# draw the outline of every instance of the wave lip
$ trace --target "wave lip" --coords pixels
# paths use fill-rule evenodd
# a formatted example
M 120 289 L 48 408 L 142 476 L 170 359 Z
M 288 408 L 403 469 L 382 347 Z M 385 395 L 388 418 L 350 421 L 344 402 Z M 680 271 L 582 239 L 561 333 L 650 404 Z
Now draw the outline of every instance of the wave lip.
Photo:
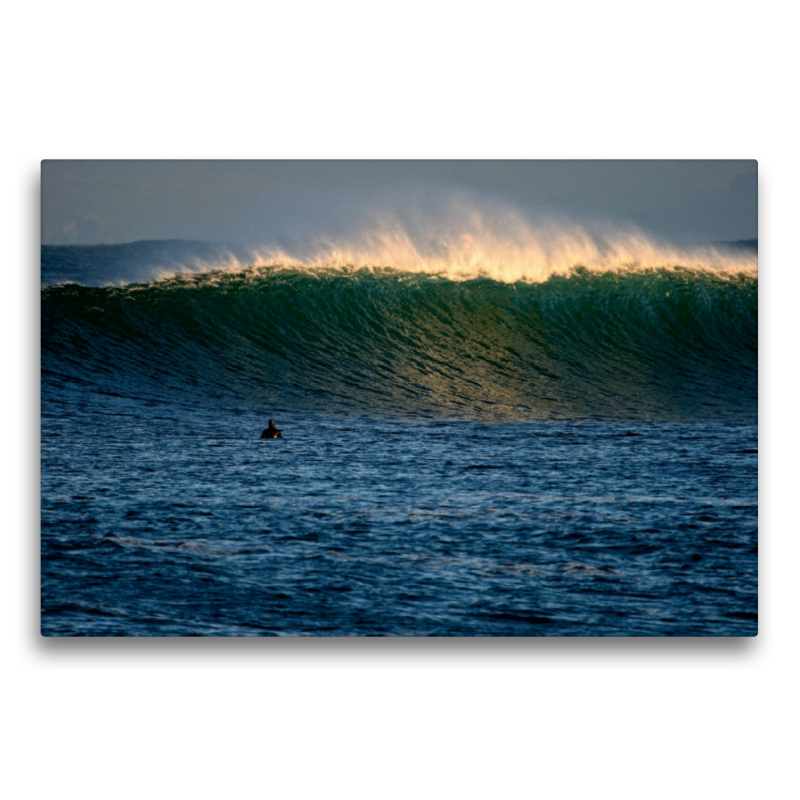
M 601 228 L 549 224 L 537 227 L 511 214 L 489 219 L 475 212 L 458 223 L 411 227 L 393 220 L 382 220 L 348 236 L 312 238 L 291 246 L 265 245 L 233 245 L 185 241 L 147 241 L 118 245 L 72 246 L 42 246 L 42 284 L 50 285 L 73 281 L 87 285 L 117 285 L 171 278 L 177 275 L 225 271 L 240 272 L 271 266 L 289 269 L 393 269 L 397 271 L 436 275 L 453 280 L 470 280 L 483 277 L 508 283 L 545 281 L 554 275 L 567 275 L 576 265 L 594 271 L 672 267 L 709 271 L 757 274 L 757 242 L 674 244 L 659 243 L 635 229 Z

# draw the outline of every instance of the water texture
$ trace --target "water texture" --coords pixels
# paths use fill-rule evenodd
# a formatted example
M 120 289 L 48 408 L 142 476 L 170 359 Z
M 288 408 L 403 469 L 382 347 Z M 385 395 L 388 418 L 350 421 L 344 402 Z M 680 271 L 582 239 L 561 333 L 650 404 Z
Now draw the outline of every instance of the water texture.
M 65 247 L 43 249 L 42 313 L 42 633 L 50 635 L 753 635 L 757 634 L 757 305 L 757 274 L 750 270 L 696 269 L 675 264 L 598 270 L 578 267 L 532 281 L 456 277 L 409 269 L 267 265 L 166 276 L 159 280 L 110 286 L 86 285 L 96 259 L 130 259 L 130 252 Z M 285 431 L 283 440 L 258 441 L 269 416 Z M 176 263 L 188 245 L 161 243 Z

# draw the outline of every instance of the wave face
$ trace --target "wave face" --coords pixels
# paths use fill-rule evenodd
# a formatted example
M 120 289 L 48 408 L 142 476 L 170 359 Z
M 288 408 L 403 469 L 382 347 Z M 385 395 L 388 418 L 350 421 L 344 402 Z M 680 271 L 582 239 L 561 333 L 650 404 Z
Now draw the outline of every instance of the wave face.
M 454 279 L 420 271 L 388 268 L 256 266 L 251 268 L 176 275 L 154 282 L 116 286 L 55 285 L 42 288 L 42 366 L 44 387 L 83 386 L 99 392 L 180 402 L 226 402 L 266 411 L 290 409 L 480 417 L 494 419 L 600 416 L 631 419 L 754 418 L 757 413 L 757 272 L 678 267 L 593 269 L 577 266 L 534 282 L 507 282 L 488 278 Z M 49 248 L 48 259 L 54 259 L 76 248 Z

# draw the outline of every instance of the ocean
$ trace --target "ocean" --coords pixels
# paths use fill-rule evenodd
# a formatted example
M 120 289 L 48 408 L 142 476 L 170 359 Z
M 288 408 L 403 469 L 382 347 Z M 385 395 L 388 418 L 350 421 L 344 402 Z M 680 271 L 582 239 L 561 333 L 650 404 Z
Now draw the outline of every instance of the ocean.
M 703 249 L 700 258 L 598 268 L 579 264 L 529 275 L 353 263 L 280 263 L 217 245 L 174 241 L 92 247 L 43 245 L 41 304 L 41 631 L 45 636 L 364 636 L 755 636 L 758 624 L 758 280 L 755 242 Z M 258 439 L 269 418 L 284 432 L 282 439 Z M 721 254 L 704 265 L 705 252 Z

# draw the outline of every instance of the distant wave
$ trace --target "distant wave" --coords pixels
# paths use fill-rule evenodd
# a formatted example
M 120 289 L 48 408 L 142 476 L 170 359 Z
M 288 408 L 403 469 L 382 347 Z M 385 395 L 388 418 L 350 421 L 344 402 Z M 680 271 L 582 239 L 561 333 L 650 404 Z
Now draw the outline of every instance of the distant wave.
M 203 402 L 225 399 L 258 409 L 291 408 L 508 418 L 589 415 L 663 419 L 708 416 L 754 415 L 757 410 L 757 256 L 751 248 L 707 248 L 717 256 L 707 263 L 672 264 L 659 252 L 652 267 L 644 254 L 616 248 L 612 259 L 589 266 L 546 266 L 498 259 L 495 270 L 486 259 L 420 262 L 416 265 L 362 268 L 351 252 L 341 258 L 350 266 L 302 265 L 243 266 L 239 263 L 197 274 L 167 273 L 160 280 L 120 286 L 49 285 L 42 289 L 42 362 L 44 390 L 78 384 L 103 393 Z M 92 248 L 43 248 L 43 271 L 47 261 Z M 614 263 L 639 255 L 628 267 Z M 165 250 L 176 257 L 181 243 Z

